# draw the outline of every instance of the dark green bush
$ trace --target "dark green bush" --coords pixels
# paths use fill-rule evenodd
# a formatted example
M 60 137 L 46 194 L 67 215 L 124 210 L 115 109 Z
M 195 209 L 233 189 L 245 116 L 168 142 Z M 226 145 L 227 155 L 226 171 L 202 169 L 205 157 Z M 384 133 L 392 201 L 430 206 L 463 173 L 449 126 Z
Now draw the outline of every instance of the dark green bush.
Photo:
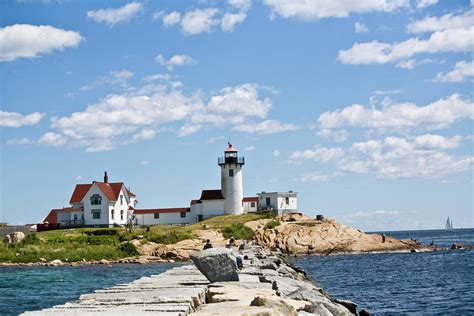
M 225 227 L 222 231 L 223 236 L 226 238 L 234 237 L 236 239 L 240 239 L 249 240 L 253 238 L 254 236 L 254 231 L 241 223 L 234 223 L 229 226 Z
M 135 245 L 130 242 L 125 242 L 127 243 L 123 243 L 120 247 L 120 250 L 126 255 L 130 256 L 134 256 L 139 255 L 139 253 L 135 246 Z
M 105 229 L 98 229 L 86 231 L 84 231 L 84 234 L 91 236 L 95 236 L 112 235 L 119 235 L 119 232 L 121 232 L 117 229 L 103 228 Z
M 273 221 L 269 221 L 264 227 L 264 229 L 272 229 L 280 225 L 281 223 L 280 221 L 276 220 L 271 220 Z
M 35 245 L 41 243 L 41 240 L 37 237 L 36 233 L 31 233 L 33 234 L 26 235 L 26 237 L 22 240 L 23 245 Z
M 170 231 L 171 232 L 153 233 L 146 233 L 144 236 L 146 240 L 157 243 L 162 244 L 173 244 L 183 240 L 196 238 L 193 234 L 192 234 L 188 232 Z

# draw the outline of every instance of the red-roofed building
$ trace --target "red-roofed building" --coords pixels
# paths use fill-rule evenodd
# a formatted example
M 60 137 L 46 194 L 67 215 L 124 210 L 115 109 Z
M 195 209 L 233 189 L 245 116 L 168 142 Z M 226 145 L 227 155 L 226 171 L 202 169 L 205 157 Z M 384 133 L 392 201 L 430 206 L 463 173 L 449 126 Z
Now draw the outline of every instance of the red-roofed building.
M 71 207 L 65 207 L 61 209 L 53 209 L 43 221 L 46 222 L 59 225 L 64 227 L 71 226 L 104 226 L 109 227 L 115 225 L 125 225 L 132 216 L 134 212 L 128 208 L 134 208 L 137 202 L 136 197 L 128 188 L 126 188 L 123 182 L 109 183 L 107 172 L 105 172 L 103 182 L 94 181 L 89 184 L 77 184 L 71 196 L 70 201 Z

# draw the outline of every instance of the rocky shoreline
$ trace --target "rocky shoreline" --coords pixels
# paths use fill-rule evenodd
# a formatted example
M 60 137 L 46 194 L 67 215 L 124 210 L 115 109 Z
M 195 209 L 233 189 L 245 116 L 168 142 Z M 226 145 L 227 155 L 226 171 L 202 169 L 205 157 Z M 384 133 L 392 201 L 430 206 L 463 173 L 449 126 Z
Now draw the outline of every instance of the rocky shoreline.
M 288 263 L 285 256 L 258 246 L 252 246 L 234 253 L 242 258 L 242 268 L 238 270 L 238 281 L 211 282 L 193 264 L 173 268 L 159 275 L 144 277 L 127 284 L 120 284 L 110 288 L 98 290 L 94 293 L 81 295 L 78 301 L 71 302 L 38 311 L 26 312 L 22 315 L 86 315 L 90 314 L 113 315 L 134 315 L 138 314 L 171 315 L 286 315 L 357 315 L 357 306 L 354 302 L 332 300 L 322 289 L 307 278 L 304 272 Z M 213 270 L 220 271 L 219 265 L 215 265 Z M 229 271 L 232 267 L 225 266 L 224 270 Z M 220 249 L 213 249 L 219 253 Z M 361 314 L 368 314 L 364 310 Z

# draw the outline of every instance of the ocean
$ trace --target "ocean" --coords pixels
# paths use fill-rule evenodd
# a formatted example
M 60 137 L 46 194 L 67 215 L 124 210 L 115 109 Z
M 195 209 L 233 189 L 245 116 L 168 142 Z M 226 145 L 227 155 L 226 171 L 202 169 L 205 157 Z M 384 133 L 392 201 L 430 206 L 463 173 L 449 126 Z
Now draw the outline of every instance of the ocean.
M 300 257 L 293 259 L 293 263 L 302 268 L 334 298 L 352 300 L 375 315 L 394 314 L 443 314 L 474 315 L 474 250 L 457 250 L 426 253 L 405 253 L 317 256 Z M 80 295 L 94 290 L 132 281 L 143 276 L 158 274 L 179 264 L 150 264 L 144 265 L 119 264 L 111 266 L 101 265 L 94 265 L 71 267 L 0 267 L 0 315 L 16 315 L 24 311 L 40 309 L 78 299 Z M 474 246 L 474 228 L 450 231 L 438 230 L 391 232 L 383 233 L 402 239 L 413 238 L 427 244 L 433 241 L 435 245 L 450 246 L 454 241 Z
M 474 315 L 474 250 L 450 250 L 424 253 L 399 253 L 321 256 L 309 256 L 296 258 L 291 261 L 295 264 L 306 271 L 308 276 L 314 280 L 334 298 L 351 300 L 357 303 L 360 309 L 363 308 L 376 315 L 422 314 L 426 315 L 441 314 Z M 438 230 L 382 232 L 399 239 L 405 239 L 414 238 L 425 244 L 432 242 L 436 245 L 449 247 L 455 242 L 462 243 L 468 245 L 474 245 L 474 229 L 457 229 L 452 231 Z
M 81 294 L 91 293 L 95 290 L 112 286 L 116 284 L 127 283 L 142 277 L 161 273 L 180 264 L 115 264 L 110 266 L 104 265 L 87 265 L 72 267 L 68 266 L 48 267 L 0 267 L 0 315 L 16 315 L 25 311 L 42 309 L 67 302 L 73 300 L 77 300 Z

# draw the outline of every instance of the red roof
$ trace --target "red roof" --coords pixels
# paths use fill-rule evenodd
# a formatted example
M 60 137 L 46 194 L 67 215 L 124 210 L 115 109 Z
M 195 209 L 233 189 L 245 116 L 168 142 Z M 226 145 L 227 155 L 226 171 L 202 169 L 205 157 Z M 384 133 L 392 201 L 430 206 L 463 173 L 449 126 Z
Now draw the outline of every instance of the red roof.
M 77 184 L 75 188 L 70 200 L 70 204 L 76 203 L 80 203 L 86 194 L 89 190 L 92 185 L 93 184 Z
M 223 195 L 221 190 L 203 190 L 201 194 L 200 200 L 217 200 L 224 199 Z
M 105 195 L 109 201 L 117 201 L 119 198 L 120 192 L 124 182 L 113 183 L 95 182 L 99 188 Z M 70 200 L 70 204 L 80 203 L 86 194 L 94 183 L 90 184 L 80 184 L 76 185 L 75 189 L 72 195 Z M 125 187 L 125 191 L 131 196 L 136 196 L 126 188 Z
M 242 201 L 245 202 L 258 202 L 258 197 L 244 197 Z
M 47 216 L 43 221 L 44 222 L 53 223 L 57 223 L 57 210 L 53 210 L 55 209 L 51 210 L 49 214 Z
M 228 148 L 224 151 L 227 152 L 237 152 L 238 150 L 234 148 L 232 144 L 229 142 L 228 144 Z
M 168 213 L 172 213 L 189 212 L 190 210 L 190 208 L 188 207 L 186 208 L 171 208 L 151 209 L 134 209 L 134 214 L 141 214 Z
M 190 204 L 193 205 L 198 204 L 202 204 L 202 201 L 198 200 L 192 200 Z
M 66 208 L 58 209 L 54 209 L 51 211 L 59 211 L 70 212 L 79 211 L 83 211 L 83 207 L 78 208 L 70 207 L 64 207 Z

